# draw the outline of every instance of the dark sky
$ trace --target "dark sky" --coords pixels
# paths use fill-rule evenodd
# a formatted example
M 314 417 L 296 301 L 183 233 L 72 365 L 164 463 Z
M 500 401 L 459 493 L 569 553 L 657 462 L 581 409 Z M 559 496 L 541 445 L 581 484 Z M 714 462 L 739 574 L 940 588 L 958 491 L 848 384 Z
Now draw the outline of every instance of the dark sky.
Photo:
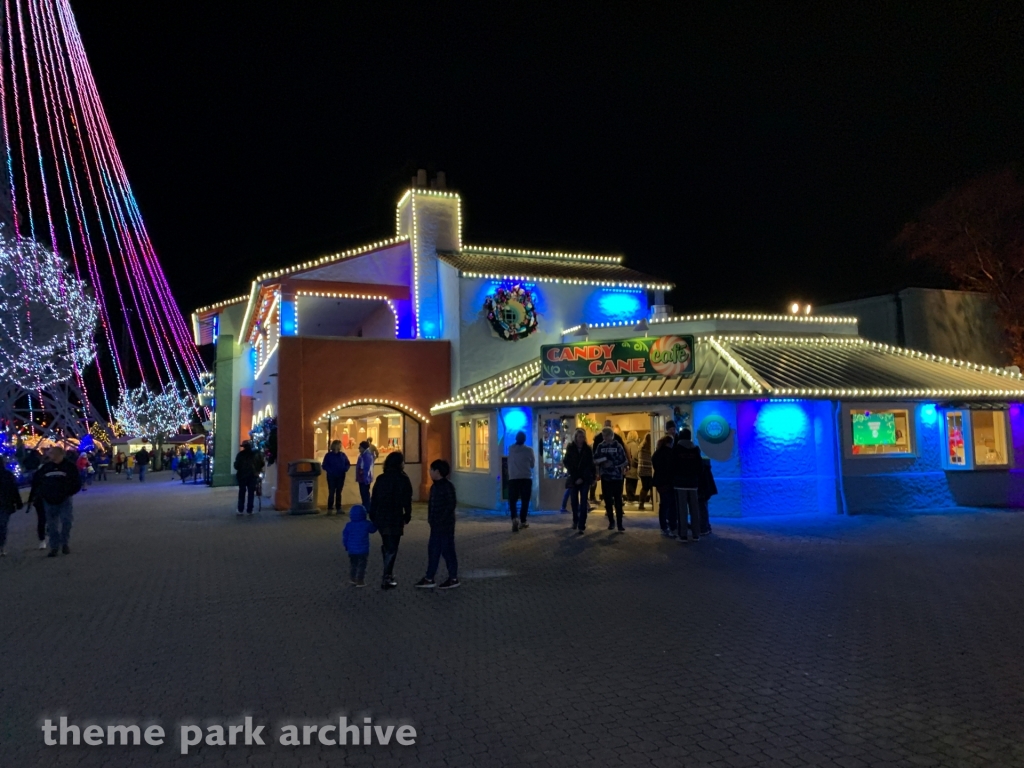
M 462 192 L 466 240 L 471 243 L 625 253 L 630 266 L 674 280 L 679 286 L 670 298 L 677 310 L 758 308 L 778 311 L 793 297 L 819 303 L 938 282 L 887 248 L 903 223 L 955 184 L 986 170 L 1020 163 L 1024 149 L 1024 24 L 1021 3 L 820 3 L 786 7 L 782 3 L 391 3 L 381 2 L 235 3 L 86 0 L 73 3 L 108 116 L 151 234 L 183 310 L 245 292 L 257 272 L 393 234 L 395 201 L 417 167 L 446 171 L 450 186 Z

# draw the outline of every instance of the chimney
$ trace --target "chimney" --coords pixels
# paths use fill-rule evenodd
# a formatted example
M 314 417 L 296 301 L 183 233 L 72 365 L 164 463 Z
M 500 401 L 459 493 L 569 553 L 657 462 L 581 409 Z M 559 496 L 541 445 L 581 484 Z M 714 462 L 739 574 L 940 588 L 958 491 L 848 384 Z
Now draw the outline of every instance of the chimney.
M 418 169 L 416 177 L 416 186 L 421 187 L 427 187 L 427 173 L 425 169 Z
M 438 171 L 436 175 L 436 188 L 440 190 L 446 190 L 446 175 L 444 171 Z

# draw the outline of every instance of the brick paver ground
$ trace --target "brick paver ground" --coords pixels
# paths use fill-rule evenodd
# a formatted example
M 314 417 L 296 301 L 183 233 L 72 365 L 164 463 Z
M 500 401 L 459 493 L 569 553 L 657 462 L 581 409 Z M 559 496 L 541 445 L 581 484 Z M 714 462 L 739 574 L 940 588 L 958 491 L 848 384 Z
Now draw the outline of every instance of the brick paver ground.
M 984 512 L 934 516 L 715 521 L 716 536 L 692 546 L 661 539 L 651 517 L 629 519 L 625 535 L 606 532 L 600 518 L 584 538 L 572 536 L 565 516 L 540 516 L 528 530 L 512 536 L 503 519 L 470 516 L 460 522 L 457 537 L 464 587 L 445 594 L 412 589 L 425 567 L 426 524 L 420 508 L 399 550 L 396 592 L 378 589 L 379 552 L 373 551 L 367 589 L 349 588 L 339 538 L 344 519 L 263 514 L 239 520 L 231 513 L 232 490 L 183 487 L 155 475 L 145 486 L 118 479 L 78 497 L 71 556 L 48 559 L 35 548 L 34 515 L 18 514 L 12 522 L 8 557 L 0 561 L 0 766 L 286 766 L 301 765 L 789 767 L 805 766 L 1024 766 L 1024 513 Z M 283 721 L 328 723 L 340 715 L 414 724 L 420 737 L 415 747 L 203 746 L 182 757 L 177 747 L 177 724 L 184 719 L 223 721 L 250 714 L 273 735 Z M 164 747 L 43 747 L 39 723 L 64 713 L 76 721 L 160 721 L 170 736 Z

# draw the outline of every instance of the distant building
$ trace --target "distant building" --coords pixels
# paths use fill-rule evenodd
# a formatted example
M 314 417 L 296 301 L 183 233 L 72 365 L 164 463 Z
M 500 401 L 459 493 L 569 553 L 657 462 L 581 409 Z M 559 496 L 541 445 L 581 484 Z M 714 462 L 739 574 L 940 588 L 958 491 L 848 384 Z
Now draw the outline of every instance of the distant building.
M 996 306 L 990 297 L 983 293 L 922 288 L 909 288 L 896 293 L 816 307 L 815 311 L 820 314 L 852 316 L 857 318 L 859 335 L 870 340 L 951 358 L 967 360 L 978 364 L 1002 367 L 1012 363 L 1003 344 L 1003 332 L 996 317 Z

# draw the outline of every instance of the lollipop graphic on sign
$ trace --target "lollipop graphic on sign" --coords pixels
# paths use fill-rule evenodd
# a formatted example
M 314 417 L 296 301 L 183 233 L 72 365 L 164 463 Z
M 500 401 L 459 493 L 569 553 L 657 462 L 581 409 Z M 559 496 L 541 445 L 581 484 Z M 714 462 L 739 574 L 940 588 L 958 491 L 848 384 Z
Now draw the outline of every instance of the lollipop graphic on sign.
M 678 336 L 664 336 L 655 341 L 651 348 L 650 358 L 653 369 L 658 373 L 666 377 L 681 375 L 687 368 L 691 359 L 691 350 L 689 344 Z

